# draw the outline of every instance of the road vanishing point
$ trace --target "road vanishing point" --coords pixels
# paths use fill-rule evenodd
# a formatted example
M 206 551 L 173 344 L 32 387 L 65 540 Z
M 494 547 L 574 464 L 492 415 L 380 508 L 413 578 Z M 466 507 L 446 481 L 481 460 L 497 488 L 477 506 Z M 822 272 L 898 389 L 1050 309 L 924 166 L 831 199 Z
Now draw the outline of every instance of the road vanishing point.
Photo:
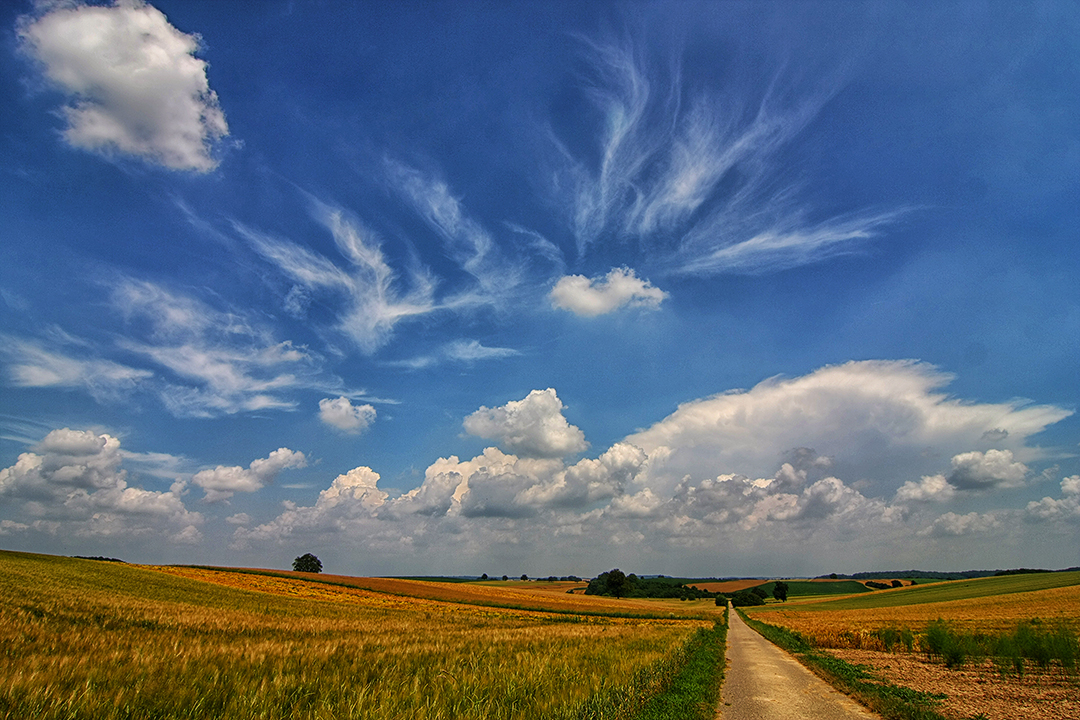
M 881 720 L 881 718 L 830 686 L 808 670 L 797 661 L 753 630 L 731 609 L 729 613 L 729 626 L 726 655 L 726 671 L 717 720 Z

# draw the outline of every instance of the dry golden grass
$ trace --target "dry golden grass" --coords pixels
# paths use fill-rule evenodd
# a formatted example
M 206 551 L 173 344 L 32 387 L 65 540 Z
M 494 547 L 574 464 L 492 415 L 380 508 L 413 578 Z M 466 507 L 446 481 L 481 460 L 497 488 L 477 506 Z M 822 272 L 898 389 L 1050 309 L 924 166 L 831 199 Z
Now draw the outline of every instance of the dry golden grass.
M 298 579 L 181 568 L 156 569 L 0 551 L 0 648 L 0 718 L 322 718 L 473 718 L 570 717 L 583 702 L 631 688 L 644 671 L 665 661 L 703 622 L 557 614 L 460 604 L 315 583 Z
M 646 616 L 653 617 L 671 615 L 697 617 L 705 616 L 716 617 L 722 615 L 722 608 L 716 608 L 713 602 L 659 602 L 655 600 L 616 598 L 574 593 L 548 591 L 546 582 L 492 583 L 459 583 L 393 578 L 358 577 L 256 569 L 219 569 L 201 570 L 200 578 L 213 583 L 215 574 L 222 576 L 220 582 L 226 582 L 224 575 L 244 577 L 248 575 L 287 578 L 315 585 L 350 587 L 377 593 L 446 602 L 516 609 L 546 610 L 551 612 Z M 201 569 L 171 566 L 154 568 L 161 571 L 177 574 Z

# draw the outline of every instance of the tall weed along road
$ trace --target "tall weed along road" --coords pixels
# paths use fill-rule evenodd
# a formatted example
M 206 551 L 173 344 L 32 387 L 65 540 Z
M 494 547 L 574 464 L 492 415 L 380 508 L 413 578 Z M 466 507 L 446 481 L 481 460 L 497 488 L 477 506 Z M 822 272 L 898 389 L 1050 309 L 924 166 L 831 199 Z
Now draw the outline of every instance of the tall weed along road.
M 735 610 L 729 612 L 726 679 L 722 691 L 722 699 L 717 718 L 724 720 L 881 720 L 878 716 L 837 691 L 745 624 Z

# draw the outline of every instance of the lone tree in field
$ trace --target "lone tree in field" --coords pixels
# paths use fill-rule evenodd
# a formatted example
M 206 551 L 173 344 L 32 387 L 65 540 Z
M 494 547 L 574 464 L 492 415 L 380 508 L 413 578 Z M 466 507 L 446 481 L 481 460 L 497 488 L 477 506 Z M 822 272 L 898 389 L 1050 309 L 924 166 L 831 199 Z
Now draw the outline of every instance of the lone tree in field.
M 786 602 L 788 591 L 788 584 L 782 581 L 776 581 L 772 593 L 775 599 L 782 602 Z
M 293 570 L 298 572 L 319 573 L 322 571 L 322 564 L 316 556 L 310 553 L 307 553 L 294 559 L 293 564 Z

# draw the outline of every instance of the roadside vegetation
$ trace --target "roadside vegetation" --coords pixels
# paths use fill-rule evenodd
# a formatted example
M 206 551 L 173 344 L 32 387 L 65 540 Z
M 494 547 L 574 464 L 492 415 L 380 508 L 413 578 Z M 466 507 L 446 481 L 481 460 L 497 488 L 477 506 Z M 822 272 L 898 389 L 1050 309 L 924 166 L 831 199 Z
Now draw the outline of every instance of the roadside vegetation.
M 888 720 L 949 720 L 939 711 L 942 697 L 885 682 L 871 672 L 866 666 L 856 665 L 834 657 L 817 649 L 800 634 L 785 628 L 758 621 L 743 615 L 743 619 L 754 629 L 775 644 L 795 656 L 809 668 L 838 689 L 855 698 Z
M 510 609 L 412 597 L 340 585 L 296 577 L 233 573 L 192 568 L 170 568 L 171 574 L 140 566 L 0 551 L 0 647 L 0 718 L 267 718 L 521 718 L 649 720 L 653 702 L 708 706 L 719 682 L 725 622 L 694 620 L 665 611 L 662 617 L 640 618 L 581 613 Z M 215 583 L 196 578 L 198 573 L 216 577 Z
M 1012 571 L 1005 574 L 877 591 L 838 598 L 803 598 L 796 604 L 773 603 L 744 609 L 750 624 L 841 690 L 856 697 L 886 717 L 931 720 L 943 715 L 954 718 L 1007 717 L 1075 717 L 1080 679 L 1080 572 L 1041 573 Z

